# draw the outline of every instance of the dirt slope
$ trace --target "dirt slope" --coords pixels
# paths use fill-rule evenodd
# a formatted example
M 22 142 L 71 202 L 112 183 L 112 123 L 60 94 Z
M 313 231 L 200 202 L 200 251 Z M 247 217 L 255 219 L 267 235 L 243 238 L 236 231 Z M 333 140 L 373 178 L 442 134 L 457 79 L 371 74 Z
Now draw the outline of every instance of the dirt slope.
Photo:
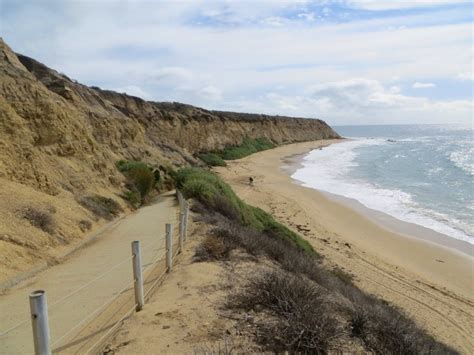
M 116 200 L 127 209 L 118 195 L 122 190 L 123 178 L 114 165 L 118 159 L 144 160 L 154 165 L 176 166 L 197 162 L 192 156 L 197 152 L 210 150 L 240 143 L 244 137 L 266 137 L 277 143 L 283 143 L 337 137 L 336 133 L 323 121 L 208 111 L 184 104 L 148 102 L 135 97 L 85 86 L 25 56 L 15 54 L 0 38 L 0 257 L 2 264 L 0 271 L 0 283 L 42 262 L 53 262 L 55 256 L 81 240 L 88 231 L 84 227 L 92 223 L 93 228 L 104 222 L 75 202 L 85 195 L 96 194 Z M 48 233 L 32 225 L 24 217 L 25 211 L 32 208 L 50 215 L 55 227 Z
M 110 325 L 102 320 L 107 314 L 98 313 L 95 322 L 102 322 L 98 332 L 91 319 L 83 325 L 89 325 L 79 333 L 80 328 L 66 336 L 64 335 L 88 316 L 89 316 L 126 286 L 133 282 L 130 245 L 133 240 L 140 240 L 142 247 L 143 267 L 147 267 L 151 262 L 164 257 L 165 233 L 165 223 L 172 223 L 176 227 L 178 208 L 175 196 L 169 193 L 153 204 L 143 208 L 112 225 L 102 232 L 99 239 L 62 263 L 46 270 L 37 276 L 18 285 L 0 295 L 0 333 L 26 320 L 21 326 L 0 338 L 0 354 L 30 354 L 34 352 L 29 311 L 28 295 L 34 290 L 43 289 L 47 291 L 51 340 L 54 352 L 73 353 L 83 353 L 99 339 L 108 330 L 104 325 Z M 111 269 L 106 275 L 69 297 L 64 297 Z M 123 296 L 132 298 L 133 287 L 129 286 Z M 176 242 L 177 233 L 173 236 Z M 127 310 L 131 306 L 127 302 Z

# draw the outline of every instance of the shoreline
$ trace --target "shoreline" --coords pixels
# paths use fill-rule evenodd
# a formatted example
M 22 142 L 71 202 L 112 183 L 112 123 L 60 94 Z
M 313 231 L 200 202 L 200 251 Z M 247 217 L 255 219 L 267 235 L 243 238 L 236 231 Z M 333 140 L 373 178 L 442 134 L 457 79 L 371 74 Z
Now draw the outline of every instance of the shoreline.
M 414 237 L 390 231 L 340 201 L 336 201 L 320 191 L 297 184 L 283 167 L 309 151 L 342 140 L 330 140 L 291 144 L 260 152 L 239 160 L 227 162 L 229 166 L 215 169 L 243 200 L 270 213 L 279 221 L 305 237 L 322 256 L 325 264 L 336 266 L 353 275 L 355 284 L 362 289 L 403 309 L 421 326 L 428 330 L 432 335 L 464 353 L 470 353 L 474 348 L 474 342 L 470 336 L 474 330 L 474 286 L 472 278 L 473 258 L 452 249 Z M 248 176 L 254 177 L 254 186 L 248 186 Z
M 420 240 L 446 248 L 463 256 L 474 257 L 474 246 L 468 242 L 450 236 L 436 231 L 425 226 L 399 219 L 384 212 L 366 206 L 357 200 L 348 197 L 307 186 L 301 181 L 292 177 L 297 170 L 303 167 L 303 159 L 308 154 L 315 149 L 311 149 L 302 153 L 282 158 L 283 164 L 280 169 L 287 173 L 294 183 L 301 186 L 315 190 L 337 203 L 345 205 L 386 230 L 406 237 Z M 337 144 L 337 141 L 332 144 Z

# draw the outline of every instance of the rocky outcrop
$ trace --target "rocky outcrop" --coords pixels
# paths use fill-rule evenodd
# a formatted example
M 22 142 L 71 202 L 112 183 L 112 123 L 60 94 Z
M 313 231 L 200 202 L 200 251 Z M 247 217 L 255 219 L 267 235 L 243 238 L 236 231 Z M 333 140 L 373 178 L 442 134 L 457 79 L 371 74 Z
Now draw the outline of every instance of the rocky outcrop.
M 121 189 L 122 177 L 113 164 L 119 159 L 145 160 L 151 163 L 178 166 L 196 162 L 193 156 L 197 153 L 239 144 L 244 137 L 265 137 L 278 144 L 339 137 L 328 125 L 319 120 L 211 111 L 183 104 L 148 102 L 136 97 L 83 85 L 28 57 L 15 54 L 0 38 L 0 199 L 0 257 L 7 262 L 0 274 L 0 280 L 10 275 L 19 264 L 13 255 L 28 260 L 28 265 L 39 259 L 48 258 L 53 248 L 82 238 L 81 221 L 95 219 L 75 201 L 83 194 L 94 193 L 120 200 L 117 196 Z M 20 215 L 23 208 L 35 207 L 55 211 L 56 233 L 49 234 L 32 226 Z

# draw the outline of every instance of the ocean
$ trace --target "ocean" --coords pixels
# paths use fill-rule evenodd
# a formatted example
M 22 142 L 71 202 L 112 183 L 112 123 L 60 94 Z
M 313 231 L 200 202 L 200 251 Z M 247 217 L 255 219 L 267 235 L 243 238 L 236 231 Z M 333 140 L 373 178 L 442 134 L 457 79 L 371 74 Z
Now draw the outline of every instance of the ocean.
M 350 140 L 312 151 L 303 158 L 301 167 L 291 176 L 306 186 L 356 200 L 370 209 L 377 210 L 403 221 L 417 224 L 448 236 L 474 244 L 474 154 L 473 131 L 470 126 L 452 125 L 378 125 L 376 126 L 339 126 L 333 127 L 337 132 Z

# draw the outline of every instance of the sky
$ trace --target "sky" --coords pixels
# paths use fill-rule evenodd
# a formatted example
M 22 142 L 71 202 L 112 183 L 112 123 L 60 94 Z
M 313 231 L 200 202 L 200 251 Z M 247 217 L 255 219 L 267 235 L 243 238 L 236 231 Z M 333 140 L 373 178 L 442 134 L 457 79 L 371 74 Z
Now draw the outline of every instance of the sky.
M 183 102 L 211 109 L 284 115 L 324 119 L 332 125 L 355 124 L 457 123 L 473 124 L 473 1 L 441 0 L 291 0 L 190 1 L 112 0 L 0 0 L 0 36 L 17 52 L 32 57 L 82 83 L 127 93 L 147 100 Z

